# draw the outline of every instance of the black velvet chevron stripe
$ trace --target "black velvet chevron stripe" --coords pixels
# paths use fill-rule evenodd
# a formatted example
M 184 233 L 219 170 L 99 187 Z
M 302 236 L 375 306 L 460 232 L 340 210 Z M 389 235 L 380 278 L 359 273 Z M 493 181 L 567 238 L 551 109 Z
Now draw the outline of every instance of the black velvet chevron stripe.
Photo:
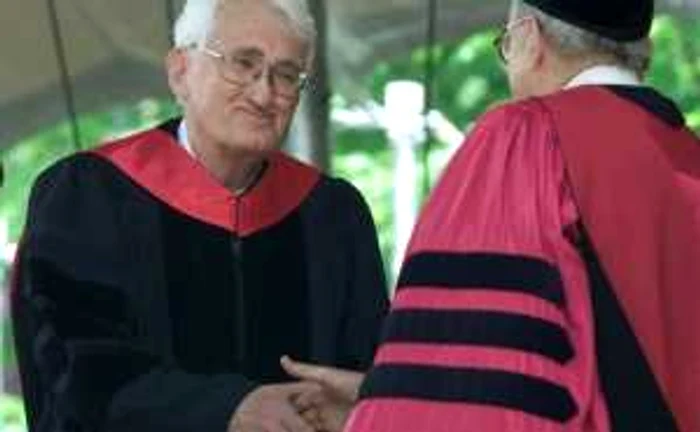
M 516 349 L 545 356 L 561 364 L 568 362 L 573 356 L 573 350 L 565 330 L 556 324 L 532 317 L 499 312 L 478 311 L 395 310 L 386 318 L 383 337 L 384 342 L 407 342 L 475 345 Z
M 519 374 L 491 370 L 442 368 L 404 365 L 384 365 L 375 368 L 368 374 L 360 390 L 360 399 L 386 398 L 427 400 L 446 402 L 457 402 L 504 407 L 546 418 L 561 423 L 568 421 L 577 413 L 577 406 L 568 390 L 558 385 L 541 379 Z
M 636 431 L 677 432 L 679 429 L 669 405 L 662 392 L 631 325 L 599 261 L 585 230 L 582 226 L 579 231 L 583 234 L 579 248 L 586 262 L 590 283 L 594 315 L 599 374 L 611 419 L 611 428 L 615 431 Z
M 551 302 L 560 307 L 564 307 L 565 301 L 560 274 L 556 268 L 544 261 L 534 258 L 514 255 L 474 253 L 466 254 L 442 253 L 424 253 L 415 255 L 409 258 L 402 268 L 398 283 L 399 288 L 409 286 L 434 286 L 461 289 L 488 289 L 517 292 L 530 294 Z

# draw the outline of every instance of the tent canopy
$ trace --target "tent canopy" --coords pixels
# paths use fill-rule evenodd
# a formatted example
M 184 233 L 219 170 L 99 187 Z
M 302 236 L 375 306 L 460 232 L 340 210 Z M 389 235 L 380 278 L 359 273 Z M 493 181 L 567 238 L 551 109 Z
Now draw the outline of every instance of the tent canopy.
M 59 0 L 25 0 L 21 2 L 8 1 L 0 3 L 0 16 L 4 17 L 0 51 L 2 62 L 0 69 L 0 147 L 12 144 L 27 135 L 68 117 L 66 98 L 71 97 L 76 113 L 87 113 L 107 108 L 116 103 L 132 102 L 147 97 L 162 97 L 168 94 L 163 71 L 163 57 L 169 45 L 170 23 L 182 5 L 182 0 Z M 369 70 L 377 60 L 404 53 L 426 41 L 430 0 L 328 0 L 315 3 L 325 5 L 327 20 L 328 69 L 334 83 L 349 83 Z M 480 28 L 501 23 L 506 15 L 508 0 L 493 1 L 479 0 L 442 0 L 437 3 L 434 24 L 436 39 L 441 42 L 459 39 Z M 660 0 L 658 10 L 681 14 L 700 9 L 700 0 Z

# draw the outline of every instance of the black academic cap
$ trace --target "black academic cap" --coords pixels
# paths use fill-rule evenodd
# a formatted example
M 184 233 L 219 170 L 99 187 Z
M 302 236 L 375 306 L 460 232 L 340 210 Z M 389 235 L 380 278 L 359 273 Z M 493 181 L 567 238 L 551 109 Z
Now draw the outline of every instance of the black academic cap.
M 588 31 L 615 41 L 628 42 L 639 40 L 648 37 L 654 13 L 654 0 L 523 0 L 523 1 L 549 15 Z

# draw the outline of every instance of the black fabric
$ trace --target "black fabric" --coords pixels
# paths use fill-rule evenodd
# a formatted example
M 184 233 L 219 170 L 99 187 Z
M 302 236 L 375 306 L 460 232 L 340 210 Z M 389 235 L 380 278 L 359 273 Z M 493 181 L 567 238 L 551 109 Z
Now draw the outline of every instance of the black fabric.
M 639 40 L 648 36 L 654 16 L 654 0 L 522 0 L 526 3 L 556 18 L 609 39 L 624 42 Z
M 465 289 L 484 289 L 520 292 L 530 294 L 551 302 L 560 307 L 564 307 L 565 301 L 561 279 L 557 269 L 550 264 L 530 257 L 501 254 L 472 253 L 468 254 L 437 252 L 435 253 L 423 253 L 410 257 L 403 267 L 397 284 L 399 288 L 409 286 L 429 286 Z
M 565 330 L 557 325 L 537 318 L 500 312 L 478 311 L 440 311 L 418 310 L 394 310 L 385 321 L 382 338 L 383 342 L 409 342 L 432 343 L 463 344 L 515 349 L 545 356 L 563 365 L 573 358 L 573 350 Z
M 178 133 L 180 124 L 182 120 L 180 116 L 166 121 L 158 126 L 159 129 L 176 138 L 178 137 Z
M 618 96 L 631 102 L 637 105 L 664 122 L 672 128 L 681 128 L 685 126 L 685 117 L 675 103 L 651 87 L 611 85 L 606 87 Z
M 217 227 L 204 226 L 188 217 L 165 209 L 161 211 L 162 240 L 166 263 L 171 263 L 166 270 L 166 279 L 170 293 L 170 308 L 174 333 L 174 350 L 182 365 L 194 372 L 226 371 L 233 368 L 263 384 L 289 380 L 279 366 L 279 359 L 284 353 L 298 359 L 309 358 L 308 341 L 308 328 L 307 255 L 299 214 L 295 214 L 267 230 L 242 239 L 231 235 Z M 214 267 L 217 271 L 192 271 L 192 269 Z M 226 342 L 211 344 L 212 339 Z
M 12 303 L 13 321 L 29 423 L 32 431 L 224 431 L 239 401 L 257 385 L 286 379 L 278 363 L 279 355 L 289 353 L 301 359 L 355 369 L 369 368 L 387 303 L 383 274 L 371 216 L 357 191 L 344 181 L 324 177 L 299 208 L 278 224 L 241 239 L 226 231 L 189 218 L 153 197 L 107 161 L 89 154 L 81 154 L 60 162 L 42 175 L 33 190 L 24 241 L 19 251 L 18 281 Z M 245 311 L 245 329 L 239 327 L 240 310 Z
M 481 369 L 461 369 L 391 364 L 374 367 L 361 387 L 360 399 L 380 398 L 411 399 L 423 399 L 433 401 L 456 402 L 499 406 L 509 408 L 536 415 L 562 423 L 571 419 L 577 413 L 577 407 L 571 395 L 566 389 L 555 384 L 541 379 L 513 373 Z
M 595 328 L 598 369 L 601 382 L 611 420 L 611 431 L 636 431 L 677 432 L 678 427 L 647 360 L 601 265 L 589 239 L 581 226 L 578 247 L 585 260 L 590 281 Z

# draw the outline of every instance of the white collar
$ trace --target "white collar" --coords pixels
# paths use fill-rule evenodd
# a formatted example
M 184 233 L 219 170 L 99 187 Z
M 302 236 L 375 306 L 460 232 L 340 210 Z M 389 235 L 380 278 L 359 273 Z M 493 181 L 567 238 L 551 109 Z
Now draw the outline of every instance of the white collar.
M 188 133 L 186 125 L 184 119 L 180 121 L 177 132 L 177 137 L 180 144 L 192 157 L 196 158 L 195 154 L 190 144 L 188 137 Z
M 638 86 L 642 85 L 641 81 L 632 70 L 618 66 L 612 65 L 597 65 L 584 70 L 570 80 L 564 87 L 565 89 L 588 85 L 621 85 Z

